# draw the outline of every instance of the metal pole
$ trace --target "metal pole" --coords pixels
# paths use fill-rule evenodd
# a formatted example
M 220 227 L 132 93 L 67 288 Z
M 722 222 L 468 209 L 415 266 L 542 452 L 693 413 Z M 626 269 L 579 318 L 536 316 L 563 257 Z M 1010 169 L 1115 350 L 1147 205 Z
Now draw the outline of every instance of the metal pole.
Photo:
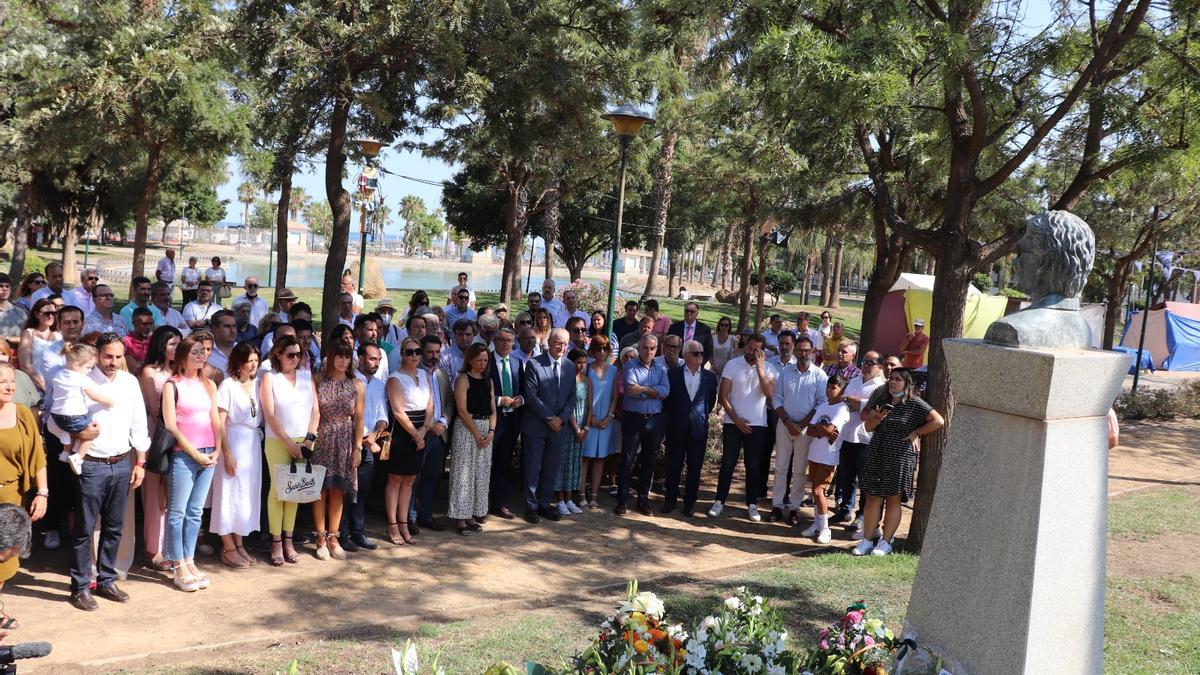
M 365 277 L 366 235 L 366 221 L 367 213 L 365 203 L 360 208 L 360 266 L 358 278 L 358 287 L 360 294 L 363 287 Z
M 88 265 L 90 246 L 90 232 L 85 230 L 85 254 L 83 263 L 84 269 L 88 269 Z
M 614 238 L 612 248 L 612 256 L 606 320 L 606 326 L 612 325 L 614 315 L 618 277 L 618 256 L 621 249 L 621 240 L 623 217 L 623 208 L 626 178 L 626 170 L 628 149 L 633 137 L 623 135 L 619 137 L 621 150 L 619 176 L 618 207 Z M 651 270 L 652 275 L 655 270 Z
M 1146 303 L 1143 314 L 1135 365 L 1134 379 L 1131 389 L 1131 395 L 1136 393 L 1139 382 L 1142 359 L 1147 326 L 1150 315 L 1150 307 L 1153 297 L 1153 268 L 1154 262 L 1157 257 L 1157 243 L 1155 243 L 1147 272 L 1146 286 L 1147 288 Z
M 273 286 L 273 266 L 275 247 L 274 229 L 272 229 L 270 235 L 269 258 L 268 274 L 267 277 L 266 282 Z

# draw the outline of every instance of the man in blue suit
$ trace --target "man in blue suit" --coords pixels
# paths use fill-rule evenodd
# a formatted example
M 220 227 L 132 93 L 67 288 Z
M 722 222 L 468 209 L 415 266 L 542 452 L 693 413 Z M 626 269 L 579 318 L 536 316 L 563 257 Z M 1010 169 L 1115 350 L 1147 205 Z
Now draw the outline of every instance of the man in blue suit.
M 516 516 L 507 507 L 509 484 L 509 473 L 524 407 L 524 399 L 521 395 L 523 377 L 522 360 L 514 353 L 515 333 L 511 328 L 500 328 L 493 341 L 494 350 L 491 356 L 490 374 L 496 399 L 497 427 L 493 442 L 491 476 L 489 493 L 490 511 L 501 518 L 511 519 Z
M 571 430 L 569 423 L 575 407 L 575 365 L 564 357 L 569 337 L 565 329 L 557 328 L 550 333 L 546 352 L 531 359 L 525 364 L 523 390 L 526 411 L 522 415 L 521 430 L 523 440 L 526 513 L 524 518 L 531 523 L 539 523 L 542 517 L 557 522 L 561 517 L 551 503 L 561 460 L 562 447 L 568 441 Z
M 684 516 L 693 517 L 698 494 L 701 469 L 708 438 L 708 422 L 715 405 L 718 389 L 716 374 L 703 368 L 705 356 L 703 345 L 697 339 L 685 343 L 683 350 L 684 367 L 670 369 L 668 373 L 669 391 L 665 404 L 667 424 L 666 441 L 668 456 L 665 503 L 661 510 L 664 514 L 672 512 L 676 507 L 680 480 L 685 461 L 687 468 L 687 479 L 684 497 Z

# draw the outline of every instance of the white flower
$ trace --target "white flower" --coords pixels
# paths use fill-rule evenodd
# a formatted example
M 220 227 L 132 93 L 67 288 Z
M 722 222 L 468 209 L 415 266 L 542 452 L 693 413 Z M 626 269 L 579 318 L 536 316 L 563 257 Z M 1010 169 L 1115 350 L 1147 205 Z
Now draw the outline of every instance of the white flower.
M 620 656 L 617 661 L 614 665 L 614 670 L 617 672 L 623 671 L 630 657 L 628 653 L 625 653 Z
M 763 596 L 759 595 L 755 595 L 753 599 L 755 603 L 756 604 L 761 605 L 765 602 Z
M 657 619 L 661 619 L 664 613 L 665 609 L 663 602 L 654 594 L 650 592 L 640 592 L 630 601 L 624 604 L 621 609 L 624 612 L 640 612 L 650 617 Z
M 740 594 L 744 594 L 748 591 L 747 590 L 745 586 L 740 586 L 735 589 L 735 590 L 737 594 L 742 595 Z
M 787 631 L 785 630 L 780 633 L 778 640 L 783 641 L 787 639 L 788 635 Z
M 729 597 L 724 602 L 725 607 L 731 610 L 735 611 L 739 610 L 742 606 L 741 600 L 737 597 Z
M 781 665 L 776 664 L 772 664 L 767 667 L 766 671 L 767 675 L 786 675 L 786 669 Z
M 746 654 L 740 660 L 739 665 L 743 668 L 745 672 L 752 673 L 758 673 L 762 668 L 763 664 L 761 658 L 753 654 Z
M 699 670 L 703 670 L 707 653 L 705 647 L 700 644 L 696 644 L 688 646 L 688 654 L 685 660 L 685 665 L 691 668 Z
M 709 615 L 704 618 L 701 624 L 703 627 L 711 629 L 719 627 L 720 620 L 717 617 Z

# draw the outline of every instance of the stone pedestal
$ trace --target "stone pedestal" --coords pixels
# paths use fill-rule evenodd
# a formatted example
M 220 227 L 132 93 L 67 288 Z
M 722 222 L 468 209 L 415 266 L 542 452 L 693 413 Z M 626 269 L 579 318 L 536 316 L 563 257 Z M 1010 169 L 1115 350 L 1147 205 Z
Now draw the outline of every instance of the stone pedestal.
M 1130 363 L 1128 356 L 1094 350 L 1040 350 L 1005 348 L 973 340 L 945 340 L 943 344 L 951 375 L 956 406 L 903 633 L 943 656 L 954 673 L 1097 673 L 1102 671 L 1103 655 L 1106 543 L 1107 415 Z

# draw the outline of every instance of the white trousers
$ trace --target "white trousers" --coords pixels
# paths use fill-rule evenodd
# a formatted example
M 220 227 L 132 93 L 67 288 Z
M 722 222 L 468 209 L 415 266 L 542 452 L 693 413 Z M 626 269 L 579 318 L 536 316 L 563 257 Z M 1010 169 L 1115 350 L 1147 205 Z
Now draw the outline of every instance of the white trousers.
M 776 425 L 775 465 L 772 501 L 772 508 L 783 508 L 785 504 L 785 495 L 789 494 L 787 480 L 788 467 L 792 466 L 789 507 L 798 508 L 804 497 L 804 491 L 806 484 L 807 456 L 810 442 L 814 439 L 804 433 L 792 438 L 784 422 L 780 421 Z

